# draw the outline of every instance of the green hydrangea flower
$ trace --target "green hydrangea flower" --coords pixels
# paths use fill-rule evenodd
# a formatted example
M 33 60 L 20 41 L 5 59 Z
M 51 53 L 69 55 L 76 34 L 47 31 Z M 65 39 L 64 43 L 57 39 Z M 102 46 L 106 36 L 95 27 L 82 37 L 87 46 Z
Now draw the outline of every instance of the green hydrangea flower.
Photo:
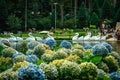
M 85 54 L 85 52 L 80 49 L 73 49 L 72 51 L 72 55 L 76 55 L 80 57 L 81 58 L 83 58 Z
M 106 63 L 109 68 L 109 72 L 113 72 L 117 71 L 119 67 L 118 62 L 113 56 L 110 55 L 104 58 L 104 63 Z
M 74 80 L 72 79 L 77 79 L 79 75 L 81 70 L 77 63 L 65 60 L 61 67 L 60 68 L 60 72 L 61 76 L 60 74 L 61 79 L 66 80 L 72 80 L 70 79 Z
M 43 55 L 46 49 L 43 44 L 41 44 L 37 45 L 34 49 L 34 54 L 36 54 L 38 58 L 41 58 L 41 55 Z
M 14 64 L 12 68 L 13 71 L 16 71 L 24 67 L 29 65 L 29 62 L 25 61 L 23 62 L 19 62 Z
M 2 54 L 3 57 L 12 57 L 14 55 L 12 54 L 17 54 L 17 51 L 14 49 L 10 47 L 3 49 Z
M 74 49 L 79 49 L 83 51 L 84 51 L 84 47 L 78 44 L 76 44 L 71 48 Z
M 0 80 L 18 80 L 18 72 L 17 71 L 13 71 L 10 69 L 9 69 L 4 72 L 0 73 Z
M 79 75 L 80 80 L 87 80 L 85 79 L 90 80 L 94 80 L 97 76 L 97 72 L 98 74 L 97 70 L 97 66 L 90 62 L 85 62 L 83 63 L 82 63 L 79 65 L 81 69 L 80 76 Z
M 58 73 L 57 69 L 55 65 L 53 65 L 47 64 L 49 65 L 45 65 L 45 66 L 41 68 L 45 73 L 46 76 L 48 80 L 54 80 L 58 77 Z

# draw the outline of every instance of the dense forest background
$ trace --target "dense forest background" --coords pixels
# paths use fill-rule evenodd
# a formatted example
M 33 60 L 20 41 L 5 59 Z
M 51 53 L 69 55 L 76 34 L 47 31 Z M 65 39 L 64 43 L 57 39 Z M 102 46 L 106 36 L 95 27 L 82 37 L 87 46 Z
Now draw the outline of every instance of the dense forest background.
M 85 27 L 89 27 L 91 25 L 96 25 L 96 28 L 101 28 L 101 25 L 102 21 L 107 20 L 111 25 L 113 27 L 117 24 L 115 23 L 120 21 L 120 0 L 0 0 L 0 31 L 19 31 L 17 30 L 25 31 L 29 29 L 30 28 L 35 28 L 38 30 L 49 30 L 51 27 L 55 27 L 55 18 L 56 20 L 56 28 L 62 29 L 64 28 L 77 29 L 81 29 Z M 56 18 L 55 16 L 56 14 Z

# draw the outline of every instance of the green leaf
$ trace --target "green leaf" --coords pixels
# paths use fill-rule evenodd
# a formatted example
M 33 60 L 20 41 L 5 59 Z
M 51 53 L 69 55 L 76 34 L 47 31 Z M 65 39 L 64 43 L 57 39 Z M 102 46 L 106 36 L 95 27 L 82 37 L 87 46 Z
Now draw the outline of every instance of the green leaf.
M 39 64 L 44 63 L 44 61 L 42 60 L 38 60 L 37 65 L 41 65 Z
M 97 64 L 101 62 L 102 58 L 101 56 L 93 56 L 95 57 L 91 58 L 91 62 L 94 62 L 92 63 Z

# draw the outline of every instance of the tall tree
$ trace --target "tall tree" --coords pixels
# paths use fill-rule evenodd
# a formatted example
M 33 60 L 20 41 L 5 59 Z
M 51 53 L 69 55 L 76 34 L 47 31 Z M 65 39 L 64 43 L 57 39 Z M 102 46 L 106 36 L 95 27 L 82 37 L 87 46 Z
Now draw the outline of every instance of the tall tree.
M 6 5 L 6 1 L 4 0 L 0 0 L 0 26 L 4 28 L 2 29 L 5 30 L 7 28 L 3 26 L 6 26 L 5 20 L 6 21 L 8 15 L 8 11 Z
M 87 9 L 85 4 L 86 3 L 82 2 L 78 12 L 78 24 L 79 28 L 87 27 L 89 23 L 89 18 L 88 9 Z

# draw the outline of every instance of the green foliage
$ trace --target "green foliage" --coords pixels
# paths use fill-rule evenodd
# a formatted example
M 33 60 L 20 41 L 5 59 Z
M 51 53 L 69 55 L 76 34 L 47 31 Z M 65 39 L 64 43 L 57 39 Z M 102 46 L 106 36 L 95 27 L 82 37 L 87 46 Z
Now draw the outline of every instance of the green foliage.
M 8 58 L 2 57 L 0 57 L 0 72 L 4 71 L 8 69 L 12 66 L 12 59 L 7 57 Z
M 88 10 L 86 7 L 84 2 L 82 2 L 78 12 L 78 24 L 79 28 L 82 28 L 88 26 L 89 21 L 89 17 Z
M 96 13 L 94 12 L 93 12 L 91 17 L 90 20 L 91 25 L 96 25 L 97 27 L 99 19 Z M 94 30 L 96 28 L 95 26 Z M 91 27 L 91 26 L 90 25 L 90 27 Z
M 44 61 L 42 60 L 38 60 L 37 65 L 41 65 L 39 64 L 44 63 Z
M 44 30 L 52 28 L 51 27 L 51 21 L 50 17 L 45 17 L 39 20 L 39 21 L 41 25 L 42 28 L 43 26 Z
M 2 54 L 2 50 L 4 49 L 1 45 L 0 47 L 0 57 Z
M 82 36 L 86 36 L 86 32 L 79 32 L 79 35 Z
M 90 25 L 90 29 L 96 29 L 96 25 Z
M 17 31 L 19 29 L 20 29 L 22 21 L 20 21 L 22 20 L 15 16 L 17 15 L 14 14 L 12 15 L 8 16 L 6 24 L 10 27 L 10 30 Z
M 68 28 L 73 29 L 75 24 L 74 21 L 74 19 L 70 19 L 65 21 L 64 22 L 63 28 L 67 28 L 70 27 Z

